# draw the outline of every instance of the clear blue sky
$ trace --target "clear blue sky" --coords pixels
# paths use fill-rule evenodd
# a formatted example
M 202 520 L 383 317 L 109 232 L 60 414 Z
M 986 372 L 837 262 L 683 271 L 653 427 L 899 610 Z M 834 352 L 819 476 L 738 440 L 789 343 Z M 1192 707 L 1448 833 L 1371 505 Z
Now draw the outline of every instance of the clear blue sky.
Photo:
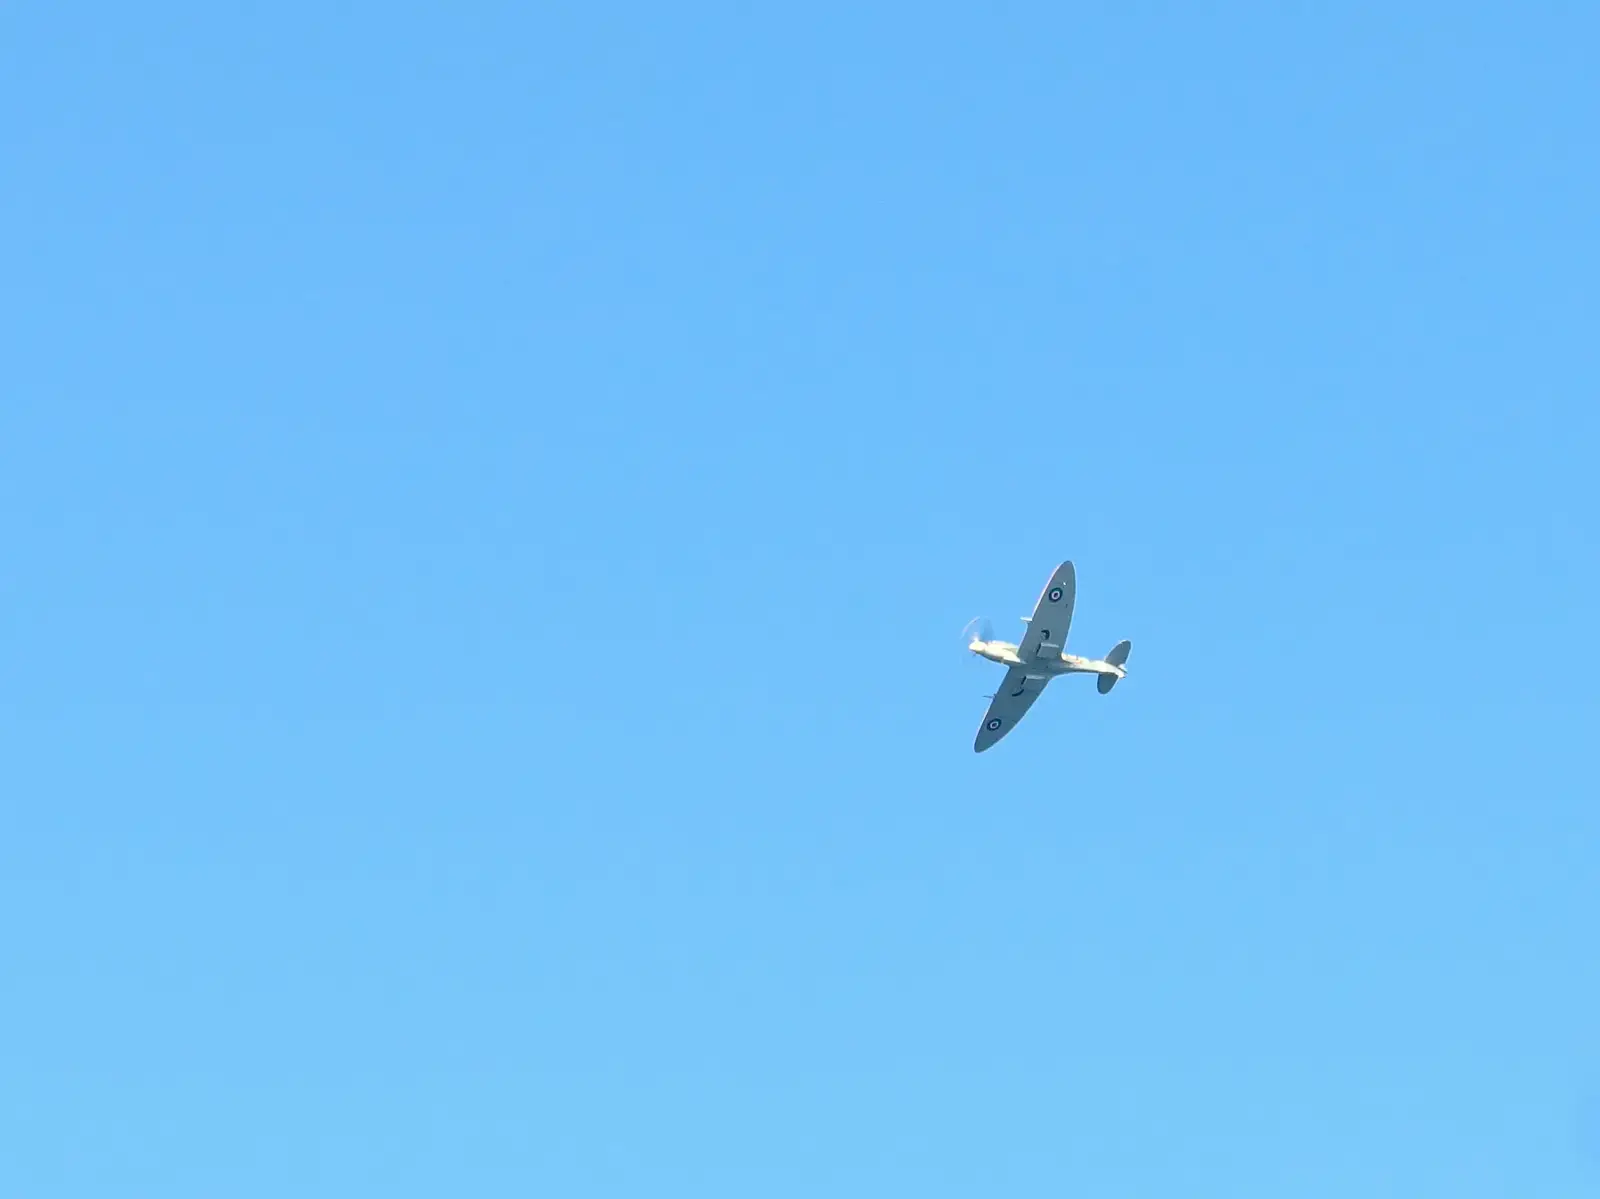
M 207 4 L 10 5 L 0 28 L 0 339 L 0 679 L 0 1194 L 23 1197 L 846 1196 L 1592 1197 L 1600 1187 L 1600 868 L 1596 281 L 1600 255 L 1593 6 L 1409 4 L 310 4 Z M 1076 652 L 1133 639 L 1130 678 L 1108 697 L 1064 679 L 992 753 L 970 747 L 998 669 L 962 652 L 961 626 L 981 614 L 1013 638 L 1052 566 L 1077 562 Z

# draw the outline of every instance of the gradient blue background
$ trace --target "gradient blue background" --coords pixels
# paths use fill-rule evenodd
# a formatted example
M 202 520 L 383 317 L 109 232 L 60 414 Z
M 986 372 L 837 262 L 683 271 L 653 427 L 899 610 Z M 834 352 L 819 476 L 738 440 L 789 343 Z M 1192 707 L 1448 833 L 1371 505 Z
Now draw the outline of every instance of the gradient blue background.
M 0 338 L 0 679 L 0 1193 L 22 1197 L 547 1196 L 1592 1196 L 1600 1191 L 1600 1013 L 1596 413 L 1597 9 L 1580 3 L 1291 5 L 1257 4 L 10 5 L 0 23 Z M 1015 734 L 981 757 L 970 746 L 998 669 L 963 654 L 961 626 L 982 614 L 1010 637 L 1061 558 L 1080 570 L 1072 649 L 1093 655 L 1132 637 L 1131 678 L 1105 699 L 1084 679 L 1055 684 Z

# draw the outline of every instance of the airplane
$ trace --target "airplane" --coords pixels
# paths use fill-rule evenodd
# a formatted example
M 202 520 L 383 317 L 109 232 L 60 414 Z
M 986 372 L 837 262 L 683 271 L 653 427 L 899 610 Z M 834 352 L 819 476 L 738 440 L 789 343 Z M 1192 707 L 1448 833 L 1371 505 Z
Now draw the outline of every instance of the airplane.
M 1008 667 L 1000 688 L 994 695 L 974 741 L 974 751 L 981 753 L 1003 738 L 1023 717 L 1052 678 L 1065 674 L 1087 673 L 1096 675 L 1099 694 L 1108 694 L 1119 680 L 1126 677 L 1125 665 L 1132 646 L 1129 640 L 1120 641 L 1099 661 L 1064 653 L 1075 602 L 1076 577 L 1073 563 L 1067 560 L 1056 567 L 1047 581 L 1030 617 L 1024 618 L 1028 626 L 1020 645 L 992 639 L 985 621 L 981 637 L 973 635 L 967 647 L 972 653 Z

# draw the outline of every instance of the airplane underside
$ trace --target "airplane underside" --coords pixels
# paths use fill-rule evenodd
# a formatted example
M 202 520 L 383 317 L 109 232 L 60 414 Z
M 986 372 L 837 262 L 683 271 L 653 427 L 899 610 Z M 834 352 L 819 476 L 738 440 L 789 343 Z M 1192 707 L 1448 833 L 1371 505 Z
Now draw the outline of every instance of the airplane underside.
M 985 621 L 982 635 L 972 637 L 967 646 L 973 654 L 1007 667 L 1005 677 L 995 693 L 973 746 L 980 753 L 1002 738 L 1023 717 L 1051 679 L 1070 674 L 1097 674 L 1097 690 L 1103 695 L 1109 693 L 1118 681 L 1126 677 L 1125 665 L 1132 645 L 1127 639 L 1116 644 L 1103 659 L 1089 659 L 1066 653 L 1064 647 L 1072 620 L 1076 588 L 1075 570 L 1070 560 L 1060 564 L 1048 580 L 1030 616 L 1024 618 L 1029 628 L 1020 645 L 990 638 Z

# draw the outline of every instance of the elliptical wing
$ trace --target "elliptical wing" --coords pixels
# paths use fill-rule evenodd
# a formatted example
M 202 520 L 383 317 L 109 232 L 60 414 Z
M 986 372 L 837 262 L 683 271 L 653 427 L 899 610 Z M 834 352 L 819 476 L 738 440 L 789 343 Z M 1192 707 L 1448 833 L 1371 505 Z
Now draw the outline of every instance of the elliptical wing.
M 1028 619 L 1028 628 L 1018 648 L 1018 656 L 1026 663 L 1037 657 L 1056 657 L 1064 651 L 1072 619 L 1075 600 L 1075 568 L 1070 560 L 1060 564 L 1052 573 L 1038 599 L 1032 614 Z
M 974 742 L 974 751 L 981 753 L 1003 738 L 1022 718 L 1042 692 L 1049 681 L 1049 677 L 1031 676 L 1022 667 L 1010 667 L 984 716 Z

